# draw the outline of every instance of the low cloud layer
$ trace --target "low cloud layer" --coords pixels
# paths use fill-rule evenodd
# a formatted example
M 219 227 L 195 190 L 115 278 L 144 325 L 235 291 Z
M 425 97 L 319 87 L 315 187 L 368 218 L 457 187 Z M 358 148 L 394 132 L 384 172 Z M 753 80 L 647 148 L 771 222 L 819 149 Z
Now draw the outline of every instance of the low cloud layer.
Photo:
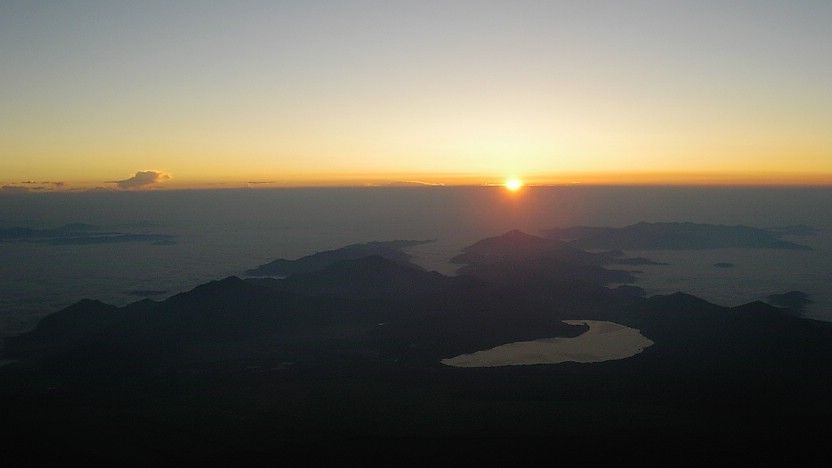
M 409 180 L 405 181 L 394 181 L 385 185 L 392 187 L 421 187 L 426 186 L 424 187 L 435 186 L 445 186 L 441 183 L 436 183 L 414 180 Z
M 29 180 L 25 180 L 15 184 L 4 185 L 0 187 L 0 193 L 13 194 L 35 192 L 43 192 L 60 191 L 64 189 L 66 184 L 63 182 L 59 182 L 45 181 L 41 182 Z
M 61 188 L 65 186 L 65 183 L 61 181 L 45 181 L 39 182 L 31 180 L 20 181 L 21 184 L 41 186 L 51 186 L 57 188 Z
M 22 193 L 26 193 L 30 191 L 29 187 L 21 186 L 5 185 L 0 188 L 0 192 L 5 193 L 13 194 Z
M 108 183 L 114 183 L 118 188 L 123 190 L 147 188 L 165 180 L 171 179 L 170 175 L 157 171 L 147 170 L 149 171 L 139 171 L 135 173 L 135 175 L 127 179 L 115 181 L 111 181 Z

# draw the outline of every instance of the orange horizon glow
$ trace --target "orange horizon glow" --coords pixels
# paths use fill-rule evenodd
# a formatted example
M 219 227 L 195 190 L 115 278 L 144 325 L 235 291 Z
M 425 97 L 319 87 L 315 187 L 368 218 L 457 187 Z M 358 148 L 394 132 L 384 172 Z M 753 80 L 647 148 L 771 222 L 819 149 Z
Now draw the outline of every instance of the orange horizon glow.
M 832 186 L 832 174 L 792 173 L 722 173 L 711 172 L 670 173 L 570 173 L 527 176 L 521 179 L 496 175 L 449 174 L 334 174 L 317 176 L 298 174 L 273 178 L 266 175 L 240 179 L 222 180 L 182 178 L 166 174 L 159 182 L 131 189 L 129 191 L 162 190 L 221 189 L 247 188 L 252 189 L 318 187 L 435 187 L 496 186 L 515 192 L 522 188 L 554 186 L 780 186 Z M 0 182 L 3 192 L 13 192 L 16 187 L 23 191 L 28 188 L 43 187 L 32 191 L 32 193 L 98 190 L 119 190 L 117 183 L 104 181 L 62 181 L 60 186 L 49 182 L 41 182 L 8 180 Z M 121 176 L 109 180 L 124 180 Z
M 832 95 L 829 84 L 832 5 L 827 2 L 760 2 L 752 10 L 727 3 L 690 2 L 651 3 L 649 11 L 617 2 L 478 2 L 475 9 L 463 2 L 391 2 L 343 5 L 339 2 L 259 2 L 241 9 L 230 4 L 185 2 L 174 12 L 162 5 L 122 1 L 101 12 L 91 5 L 62 2 L 41 6 L 15 2 L 0 15 L 0 56 L 7 65 L 0 78 L 0 193 L 98 189 L 143 190 L 333 186 L 503 185 L 507 177 L 522 174 L 525 187 L 552 185 L 832 185 Z

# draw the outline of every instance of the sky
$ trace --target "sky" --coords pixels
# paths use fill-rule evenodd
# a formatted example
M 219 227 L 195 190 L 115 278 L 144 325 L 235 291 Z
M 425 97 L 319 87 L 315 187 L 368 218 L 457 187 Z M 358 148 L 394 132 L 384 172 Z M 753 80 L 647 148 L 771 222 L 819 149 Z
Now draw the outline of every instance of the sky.
M 486 184 L 517 176 L 529 183 L 832 183 L 832 3 L 828 1 L 413 1 L 228 1 L 1 1 L 0 10 L 0 182 L 7 190 L 95 188 L 132 189 L 239 186 L 348 185 L 401 183 Z

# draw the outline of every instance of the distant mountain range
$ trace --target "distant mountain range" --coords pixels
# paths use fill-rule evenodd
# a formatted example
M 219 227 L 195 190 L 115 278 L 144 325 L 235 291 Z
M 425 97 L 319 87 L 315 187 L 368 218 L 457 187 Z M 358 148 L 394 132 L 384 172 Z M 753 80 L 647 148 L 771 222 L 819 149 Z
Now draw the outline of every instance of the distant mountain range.
M 338 249 L 319 252 L 294 260 L 278 259 L 249 270 L 244 273 L 249 276 L 286 276 L 301 273 L 307 273 L 317 271 L 339 261 L 354 260 L 370 256 L 380 256 L 399 263 L 416 267 L 410 261 L 410 256 L 402 250 L 405 248 L 432 242 L 433 241 L 401 240 L 381 242 L 371 242 L 360 244 L 353 244 Z
M 462 266 L 454 278 L 414 266 L 401 249 L 424 241 L 399 241 L 358 244 L 293 260 L 278 261 L 259 271 L 285 279 L 225 277 L 160 301 L 146 299 L 121 307 L 87 299 L 45 317 L 33 331 L 5 340 L 0 373 L 0 407 L 4 415 L 4 440 L 18 452 L 48 445 L 59 453 L 108 460 L 201 462 L 333 450 L 345 439 L 377 451 L 389 444 L 415 450 L 429 441 L 441 441 L 446 459 L 458 459 L 473 439 L 487 441 L 480 456 L 500 441 L 522 441 L 524 453 L 535 453 L 555 441 L 568 441 L 583 452 L 603 440 L 619 441 L 634 454 L 651 455 L 639 442 L 648 440 L 667 449 L 706 447 L 741 455 L 798 437 L 814 441 L 825 436 L 832 409 L 827 393 L 832 376 L 832 324 L 798 318 L 793 311 L 756 301 L 736 308 L 717 305 L 684 293 L 647 297 L 639 287 L 610 285 L 634 280 L 633 272 L 607 268 L 626 257 L 620 252 L 588 252 L 570 242 L 513 231 L 469 245 L 454 261 Z M 579 336 L 587 326 L 565 324 L 568 319 L 611 321 L 637 329 L 655 344 L 632 358 L 598 363 L 463 369 L 441 365 L 442 359 L 518 341 Z M 791 292 L 769 301 L 790 307 L 809 299 Z

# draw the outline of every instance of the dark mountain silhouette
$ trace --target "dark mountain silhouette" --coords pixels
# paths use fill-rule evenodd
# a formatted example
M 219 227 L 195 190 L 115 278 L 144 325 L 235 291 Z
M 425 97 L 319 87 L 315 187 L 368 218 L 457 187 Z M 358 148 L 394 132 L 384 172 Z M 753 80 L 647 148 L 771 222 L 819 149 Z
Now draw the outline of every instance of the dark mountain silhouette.
M 6 340 L 2 357 L 15 360 L 0 367 L 0 408 L 4 416 L 3 455 L 54 453 L 81 459 L 153 463 L 159 461 L 206 462 L 275 459 L 295 455 L 354 452 L 353 443 L 377 460 L 382 452 L 432 455 L 446 460 L 488 458 L 498 443 L 516 453 L 540 455 L 555 444 L 562 460 L 565 446 L 576 448 L 575 457 L 619 458 L 622 453 L 648 460 L 659 446 L 673 455 L 717 451 L 720 457 L 744 459 L 772 447 L 800 447 L 788 452 L 790 460 L 827 440 L 832 409 L 827 393 L 832 376 L 832 324 L 799 318 L 787 310 L 757 301 L 730 309 L 684 293 L 648 297 L 636 286 L 604 287 L 604 283 L 627 273 L 604 269 L 597 254 L 515 232 L 466 248 L 462 276 L 449 277 L 377 255 L 321 263 L 321 268 L 294 273 L 283 279 L 228 277 L 158 301 L 145 299 L 120 308 L 86 299 L 44 318 L 34 330 Z M 564 319 L 609 320 L 638 329 L 655 344 L 632 358 L 604 362 L 469 369 L 442 366 L 441 359 L 517 341 L 581 335 L 588 327 L 565 325 Z M 598 454 L 599 440 L 612 444 L 613 452 Z
M 564 242 L 531 235 L 515 229 L 500 236 L 484 239 L 464 248 L 463 253 L 452 258 L 452 262 L 456 263 L 479 264 L 515 259 L 525 259 L 531 257 L 552 254 L 565 246 Z
M 185 343 L 246 339 L 264 336 L 290 329 L 306 319 L 312 321 L 352 311 L 351 306 L 330 298 L 322 297 L 312 298 L 257 286 L 235 277 L 207 283 L 187 292 L 175 295 L 161 302 L 145 299 L 119 309 L 96 301 L 84 300 L 45 318 L 32 332 L 6 339 L 5 354 L 12 356 L 24 355 L 33 351 L 64 351 L 83 342 L 95 342 L 153 347 L 166 351 L 176 349 Z
M 774 294 L 767 296 L 766 301 L 773 306 L 785 308 L 795 312 L 802 312 L 806 306 L 813 303 L 808 294 L 801 291 L 791 291 L 781 294 Z
M 767 228 L 766 230 L 779 236 L 813 236 L 818 234 L 818 229 L 804 224 L 798 224 L 800 225 L 783 226 L 779 227 Z
M 758 248 L 804 250 L 812 250 L 808 247 L 780 239 L 783 231 L 768 230 L 739 225 L 734 226 L 690 223 L 649 223 L 643 222 L 619 228 L 583 226 L 545 230 L 546 237 L 567 242 L 579 248 L 600 249 L 644 250 L 662 249 L 671 250 L 692 250 L 722 248 Z
M 568 245 L 560 241 L 542 238 L 514 230 L 499 236 L 482 240 L 463 249 L 463 253 L 453 258 L 453 262 L 467 264 L 458 270 L 460 274 L 473 276 L 493 284 L 527 288 L 531 285 L 540 285 L 546 288 L 554 284 L 572 283 L 577 281 L 601 286 L 611 282 L 626 283 L 634 281 L 634 276 L 628 272 L 606 269 L 600 265 L 622 262 L 623 253 L 619 251 L 596 253 L 590 253 Z M 640 259 L 630 259 L 639 263 Z
M 373 298 L 420 295 L 437 291 L 449 287 L 453 284 L 459 282 L 459 278 L 450 278 L 435 272 L 428 272 L 408 262 L 401 262 L 376 255 L 372 255 L 360 258 L 335 262 L 317 271 L 294 274 L 282 280 L 270 279 L 250 279 L 252 283 L 276 289 L 310 295 L 326 295 L 351 298 Z
M 460 268 L 458 273 L 476 277 L 491 283 L 512 286 L 518 286 L 534 284 L 550 285 L 567 282 L 580 281 L 591 284 L 604 285 L 610 283 L 627 283 L 635 281 L 635 277 L 629 272 L 614 270 L 609 270 L 599 266 L 565 262 L 556 259 L 544 258 L 472 264 Z
M 166 294 L 170 291 L 164 290 L 139 289 L 137 290 L 132 290 L 126 291 L 123 293 L 130 296 L 145 297 L 154 296 L 158 296 Z
M 610 264 L 623 265 L 632 265 L 636 266 L 639 265 L 667 265 L 666 263 L 660 262 L 655 261 L 644 257 L 628 257 L 626 258 L 614 258 L 609 261 Z
M 659 311 L 663 313 L 693 312 L 700 313 L 716 313 L 721 312 L 723 308 L 695 296 L 681 292 L 677 292 L 672 294 L 652 296 L 647 299 L 644 303 L 645 310 L 650 311 Z
M 646 297 L 646 291 L 642 288 L 637 286 L 629 285 L 621 285 L 612 289 L 615 293 L 625 295 L 625 296 Z
M 245 272 L 249 276 L 286 276 L 301 273 L 309 273 L 323 269 L 337 262 L 348 260 L 354 260 L 370 256 L 380 256 L 400 263 L 414 266 L 410 261 L 410 256 L 401 249 L 431 242 L 433 241 L 402 240 L 380 241 L 359 244 L 353 244 L 338 249 L 319 252 L 294 260 L 278 259 Z
M 573 264 L 598 266 L 614 264 L 633 265 L 658 265 L 658 263 L 642 257 L 628 258 L 621 249 L 595 253 L 588 252 L 570 245 L 562 241 L 545 238 L 528 234 L 518 230 L 512 230 L 500 236 L 484 239 L 464 248 L 462 253 L 452 258 L 452 262 L 461 264 L 480 265 L 495 263 L 545 259 Z
M 39 322 L 34 330 L 22 336 L 7 338 L 4 343 L 5 347 L 4 351 L 7 356 L 26 355 L 55 350 L 61 350 L 76 344 L 81 341 L 105 333 L 108 328 L 119 319 L 118 308 L 95 300 L 84 299 L 58 312 L 46 316 Z
M 411 347 L 427 347 L 421 340 L 433 343 L 442 336 L 442 349 L 458 353 L 474 351 L 480 346 L 495 346 L 508 340 L 530 336 L 544 337 L 575 333 L 580 327 L 568 326 L 553 317 L 544 317 L 532 310 L 521 301 L 470 277 L 448 277 L 408 266 L 377 256 L 341 262 L 317 272 L 294 275 L 282 280 L 229 278 L 208 283 L 160 302 L 145 299 L 120 308 L 85 300 L 49 316 L 31 332 L 6 340 L 5 354 L 10 357 L 65 351 L 86 342 L 94 341 L 114 345 L 127 343 L 173 353 L 185 345 L 222 341 L 238 343 L 268 337 L 285 336 L 296 342 L 298 335 L 306 335 L 310 346 L 321 347 L 316 341 L 339 327 L 351 328 L 354 335 L 387 341 L 385 346 L 395 348 L 385 336 L 394 332 L 399 338 L 408 337 Z M 391 325 L 381 335 L 376 332 L 379 322 Z M 354 346 L 367 346 L 360 340 Z

